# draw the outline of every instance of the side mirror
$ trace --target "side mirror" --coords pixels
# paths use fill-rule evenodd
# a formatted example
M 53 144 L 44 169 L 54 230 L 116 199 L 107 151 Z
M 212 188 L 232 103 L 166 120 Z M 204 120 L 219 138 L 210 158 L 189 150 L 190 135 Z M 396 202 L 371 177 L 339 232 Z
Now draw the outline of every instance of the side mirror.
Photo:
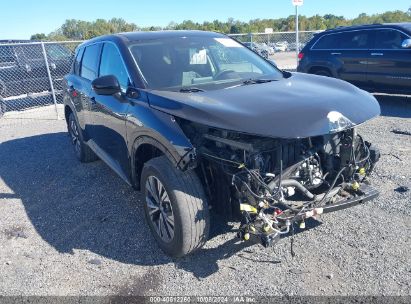
M 92 81 L 92 87 L 95 92 L 99 95 L 113 95 L 121 92 L 121 88 L 117 78 L 113 75 L 106 75 L 108 76 L 103 76 L 96 79 Z
M 411 39 L 405 39 L 402 43 L 402 48 L 411 48 Z

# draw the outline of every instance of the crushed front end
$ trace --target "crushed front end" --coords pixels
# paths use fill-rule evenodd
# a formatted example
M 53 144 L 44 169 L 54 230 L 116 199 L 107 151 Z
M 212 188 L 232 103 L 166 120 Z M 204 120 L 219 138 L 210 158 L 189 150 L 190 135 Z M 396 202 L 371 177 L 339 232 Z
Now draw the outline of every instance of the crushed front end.
M 370 186 L 368 178 L 380 156 L 379 151 L 357 133 L 355 127 L 331 134 L 300 139 L 284 139 L 268 138 L 210 128 L 186 121 L 181 121 L 181 126 L 196 148 L 199 159 L 199 165 L 197 169 L 212 205 L 218 211 L 241 217 L 241 225 L 238 236 L 247 241 L 252 236 L 259 238 L 263 246 L 270 246 L 283 234 L 289 233 L 295 223 L 304 229 L 306 219 L 330 212 L 350 207 L 370 200 L 378 196 L 378 192 Z

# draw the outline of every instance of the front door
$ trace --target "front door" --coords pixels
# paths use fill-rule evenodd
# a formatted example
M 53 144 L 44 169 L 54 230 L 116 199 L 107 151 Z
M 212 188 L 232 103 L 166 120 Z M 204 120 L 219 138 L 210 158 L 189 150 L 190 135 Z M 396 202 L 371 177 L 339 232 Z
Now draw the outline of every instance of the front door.
M 129 84 L 129 77 L 120 53 L 114 43 L 106 42 L 103 46 L 99 70 L 99 76 L 112 75 L 116 76 L 121 86 L 122 92 L 111 96 L 107 96 L 97 95 L 93 90 L 90 95 L 91 99 L 90 115 L 93 126 L 92 131 L 92 137 L 99 148 L 105 152 L 111 158 L 108 161 L 114 162 L 115 169 L 123 171 L 117 173 L 122 174 L 129 175 L 129 162 L 126 135 L 126 120 L 129 103 L 125 93 Z
M 410 37 L 404 33 L 395 29 L 381 29 L 375 31 L 374 45 L 370 51 L 370 57 L 368 63 L 368 81 L 373 90 L 373 91 L 380 92 L 403 93 L 411 92 L 411 49 L 402 48 L 402 42 Z

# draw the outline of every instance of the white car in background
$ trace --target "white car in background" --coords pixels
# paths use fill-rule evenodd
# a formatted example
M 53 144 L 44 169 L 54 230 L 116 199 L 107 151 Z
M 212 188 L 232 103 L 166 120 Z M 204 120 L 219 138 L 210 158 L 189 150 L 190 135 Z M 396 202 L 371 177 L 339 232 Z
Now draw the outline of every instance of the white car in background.
M 288 51 L 288 42 L 286 41 L 281 41 L 276 43 L 275 42 L 274 49 L 275 47 L 275 51 L 285 52 Z
M 265 43 L 260 43 L 258 44 L 260 48 L 266 50 L 269 56 L 271 56 L 275 54 L 275 49 L 271 46 L 270 46 Z

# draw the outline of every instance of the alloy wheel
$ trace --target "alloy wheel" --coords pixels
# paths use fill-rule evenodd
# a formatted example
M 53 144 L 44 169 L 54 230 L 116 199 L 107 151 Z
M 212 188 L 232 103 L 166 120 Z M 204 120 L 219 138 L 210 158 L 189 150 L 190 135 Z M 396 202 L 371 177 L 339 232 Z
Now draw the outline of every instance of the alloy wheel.
M 78 130 L 76 122 L 73 120 L 71 120 L 70 123 L 70 132 L 71 140 L 77 154 L 78 155 L 80 155 L 81 151 L 81 145 L 79 135 L 79 130 Z
M 161 182 L 157 177 L 153 176 L 149 176 L 146 181 L 145 188 L 146 186 L 146 203 L 148 210 L 149 219 L 150 219 L 159 237 L 165 242 L 171 242 L 174 236 L 174 216 L 169 196 L 165 188 Z

